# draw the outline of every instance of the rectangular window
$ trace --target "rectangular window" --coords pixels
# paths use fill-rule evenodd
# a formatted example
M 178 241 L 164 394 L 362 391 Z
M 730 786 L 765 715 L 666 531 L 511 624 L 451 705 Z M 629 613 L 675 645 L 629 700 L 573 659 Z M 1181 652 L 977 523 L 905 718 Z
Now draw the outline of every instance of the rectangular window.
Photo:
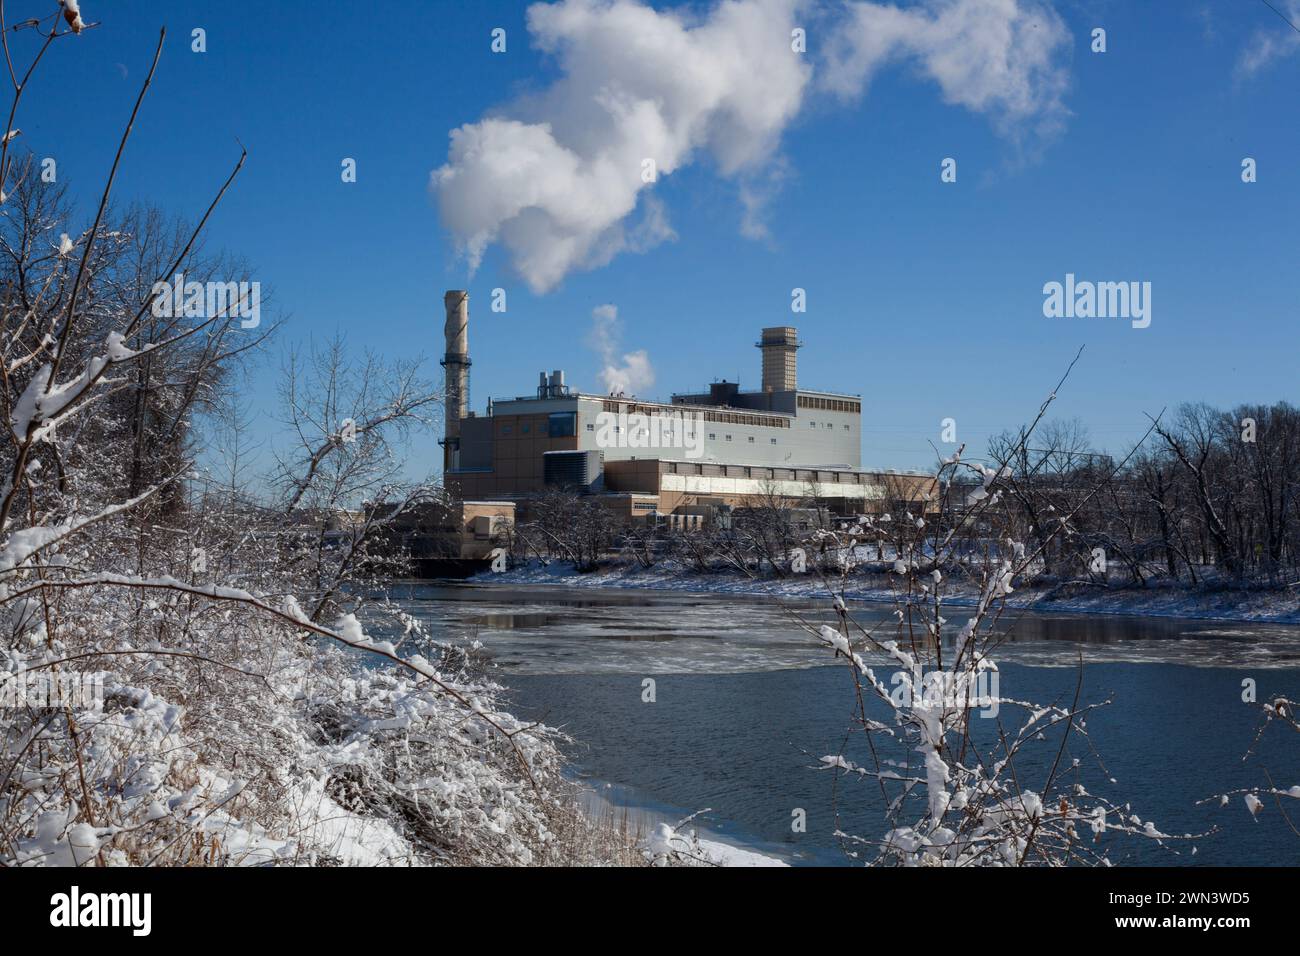
M 548 437 L 570 437 L 576 435 L 576 412 L 555 412 L 548 415 Z
M 775 438 L 771 438 L 770 441 L 771 444 L 775 444 L 777 443 L 777 439 Z
M 728 434 L 725 436 L 725 440 L 729 442 L 732 441 L 732 435 Z
M 748 442 L 750 443 L 754 443 L 756 441 L 755 440 L 754 436 L 749 436 L 748 438 Z

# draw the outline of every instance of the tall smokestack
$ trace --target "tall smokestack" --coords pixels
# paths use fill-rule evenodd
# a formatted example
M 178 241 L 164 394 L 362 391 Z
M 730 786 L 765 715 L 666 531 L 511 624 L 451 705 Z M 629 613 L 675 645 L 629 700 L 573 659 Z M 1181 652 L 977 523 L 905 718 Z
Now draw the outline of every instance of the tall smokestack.
M 449 290 L 443 295 L 446 316 L 444 329 L 445 343 L 445 354 L 441 364 L 445 370 L 446 385 L 445 389 L 444 464 L 445 471 L 458 467 L 458 457 L 461 421 L 468 413 L 468 382 L 470 362 L 468 351 L 468 292 L 463 290 Z
M 764 392 L 781 391 L 792 391 L 797 388 L 796 351 L 802 345 L 798 340 L 796 327 L 770 327 L 762 329 L 761 338 L 757 345 L 762 350 L 762 388 Z

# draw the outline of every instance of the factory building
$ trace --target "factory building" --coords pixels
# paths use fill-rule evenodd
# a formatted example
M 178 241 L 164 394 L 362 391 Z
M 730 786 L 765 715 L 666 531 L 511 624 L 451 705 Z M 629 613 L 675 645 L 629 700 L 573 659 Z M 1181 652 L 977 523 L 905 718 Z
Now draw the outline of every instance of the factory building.
M 787 326 L 764 328 L 756 344 L 761 351 L 761 389 L 744 391 L 737 382 L 717 381 L 706 392 L 675 394 L 668 403 L 582 392 L 566 384 L 564 371 L 541 372 L 534 394 L 489 400 L 484 417 L 468 410 L 468 294 L 462 290 L 446 293 L 446 427 L 444 440 L 444 483 L 463 500 L 518 500 L 557 485 L 607 497 L 609 505 L 629 517 L 696 515 L 714 507 L 746 507 L 762 502 L 812 500 L 844 513 L 877 510 L 890 488 L 911 484 L 921 497 L 934 479 L 861 470 L 861 396 L 799 387 L 797 376 L 798 330 Z

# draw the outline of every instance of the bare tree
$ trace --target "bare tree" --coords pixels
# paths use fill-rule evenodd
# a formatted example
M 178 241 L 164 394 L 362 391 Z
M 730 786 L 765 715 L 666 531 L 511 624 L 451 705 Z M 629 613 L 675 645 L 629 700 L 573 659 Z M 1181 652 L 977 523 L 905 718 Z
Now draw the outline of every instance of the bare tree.
M 824 579 L 838 616 L 836 625 L 810 623 L 792 610 L 794 617 L 850 670 L 854 683 L 854 723 L 859 733 L 838 752 L 821 757 L 821 768 L 836 775 L 873 781 L 888 806 L 884 835 L 841 834 L 846 849 L 857 856 L 874 850 L 871 863 L 932 866 L 1105 864 L 1107 833 L 1120 833 L 1170 844 L 1189 835 L 1168 835 L 1124 806 L 1088 791 L 1071 743 L 1090 758 L 1086 719 L 1098 705 L 1081 701 L 1082 663 L 1073 699 L 1046 706 L 1000 693 L 995 655 L 1006 634 L 997 624 L 1018 581 L 1103 490 L 1100 482 L 1079 496 L 1038 541 L 1017 540 L 1009 523 L 1002 525 L 986 560 L 976 563 L 956 545 L 968 523 L 950 518 L 957 486 L 963 502 L 974 499 L 974 521 L 1005 522 L 1014 515 L 998 507 L 1016 475 L 1009 464 L 992 467 L 962 461 L 960 450 L 939 464 L 939 515 L 898 520 L 892 515 L 867 515 L 845 533 L 850 545 L 864 528 L 885 522 L 897 556 L 894 565 L 895 612 L 891 619 L 869 628 L 848 613 L 842 588 L 850 569 Z M 944 615 L 945 583 L 953 573 L 973 573 L 979 582 L 979 596 L 969 618 L 954 634 Z M 1024 462 L 1031 437 L 1060 388 L 1060 383 L 1006 453 L 1006 460 Z M 973 492 L 952 480 L 964 472 L 979 481 Z M 1026 761 L 1026 754 L 1046 740 L 1045 760 Z M 1109 470 L 1108 477 L 1126 467 L 1128 456 Z M 989 718 L 988 732 L 980 733 L 979 716 Z
M 420 376 L 419 358 L 388 362 L 368 352 L 352 355 L 342 338 L 337 337 L 305 354 L 290 352 L 283 367 L 281 397 L 293 443 L 275 452 L 276 466 L 271 480 L 282 498 L 277 510 L 287 548 L 287 568 L 303 573 L 312 596 L 308 617 L 314 621 L 339 611 L 337 601 L 343 585 L 362 571 L 393 570 L 384 560 L 401 557 L 376 550 L 387 530 L 417 504 L 441 499 L 441 492 L 428 483 L 406 481 L 402 473 L 404 458 L 400 451 L 413 433 L 426 433 L 435 423 L 442 395 Z
M 31 166 L 14 160 L 15 112 L 37 65 L 56 42 L 94 30 L 69 6 L 10 28 L 0 3 L 0 36 L 14 96 L 0 149 L 0 271 L 6 272 L 0 334 L 0 623 L 0 694 L 14 706 L 0 707 L 0 866 L 444 862 L 522 863 L 557 860 L 553 824 L 570 818 L 553 735 L 497 709 L 493 687 L 467 677 L 409 615 L 382 605 L 362 623 L 351 589 L 363 584 L 370 527 L 410 499 L 398 480 L 398 438 L 437 403 L 413 366 L 367 360 L 354 364 L 340 347 L 289 381 L 287 406 L 301 447 L 279 461 L 279 500 L 259 500 L 240 482 L 237 462 L 222 482 L 190 481 L 197 414 L 216 405 L 227 368 L 265 329 L 243 338 L 225 309 L 178 323 L 154 312 L 155 287 L 195 258 L 200 232 L 246 160 L 242 154 L 188 234 L 175 236 L 150 214 L 139 217 L 129 234 L 112 235 L 111 195 L 130 136 L 163 51 L 165 31 L 128 117 L 94 214 L 85 230 L 66 230 L 59 192 L 28 190 Z M 361 513 L 355 533 L 327 549 L 316 517 L 345 506 Z M 353 442 L 344 438 L 336 412 L 354 416 Z M 83 696 L 64 692 L 68 679 L 91 685 Z M 357 695 L 360 659 L 368 660 L 364 693 Z M 19 41 L 35 49 L 24 61 Z M 226 425 L 240 431 L 237 411 Z
M 614 542 L 619 530 L 619 524 L 610 508 L 596 496 L 582 494 L 571 488 L 551 486 L 528 499 L 525 505 L 526 520 L 520 529 L 520 534 L 539 548 L 545 549 L 547 555 L 572 562 L 579 572 L 594 571 Z

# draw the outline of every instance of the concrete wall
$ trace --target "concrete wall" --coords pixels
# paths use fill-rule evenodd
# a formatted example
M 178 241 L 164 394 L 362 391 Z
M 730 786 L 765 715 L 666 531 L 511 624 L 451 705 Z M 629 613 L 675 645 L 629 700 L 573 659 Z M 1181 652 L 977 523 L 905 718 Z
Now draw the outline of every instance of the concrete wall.
M 694 460 L 786 466 L 836 465 L 853 469 L 861 466 L 861 414 L 835 409 L 797 407 L 796 396 L 815 401 L 817 393 L 789 393 L 766 394 L 763 404 L 774 406 L 771 410 L 744 406 L 721 409 L 684 402 L 667 405 L 622 400 L 583 398 L 579 401 L 579 430 L 580 448 L 598 448 L 601 411 L 622 409 L 656 415 L 668 422 L 674 414 L 703 415 L 705 420 L 698 428 L 704 440 L 701 458 L 692 458 L 686 448 L 667 443 L 654 447 L 626 447 L 602 448 L 606 461 L 648 457 L 673 460 Z M 858 399 L 840 399 L 840 405 L 861 407 Z M 741 393 L 740 399 L 764 393 Z
M 565 411 L 561 401 L 512 403 L 516 409 L 527 409 L 527 414 L 512 413 L 496 414 L 489 417 L 464 419 L 461 424 L 461 469 L 445 473 L 445 481 L 452 493 L 461 498 L 487 498 L 504 494 L 524 494 L 540 490 L 543 486 L 543 454 L 548 451 L 577 449 L 577 436 L 549 437 L 550 411 Z M 574 410 L 574 400 L 568 400 L 568 410 Z
M 935 511 L 936 483 L 934 477 L 835 469 L 771 468 L 744 465 L 663 461 L 659 463 L 658 485 L 661 511 L 670 512 L 697 505 L 726 505 L 741 507 L 770 503 L 774 499 L 816 498 L 823 501 L 838 502 L 844 511 L 878 512 L 888 499 L 900 499 L 916 503 L 916 510 Z M 636 487 L 647 489 L 651 486 L 640 469 L 636 472 Z M 621 477 L 631 490 L 632 482 Z
M 620 493 L 659 494 L 660 487 L 661 461 L 647 458 L 646 459 L 613 461 L 607 462 L 605 468 L 605 486 L 607 491 Z

